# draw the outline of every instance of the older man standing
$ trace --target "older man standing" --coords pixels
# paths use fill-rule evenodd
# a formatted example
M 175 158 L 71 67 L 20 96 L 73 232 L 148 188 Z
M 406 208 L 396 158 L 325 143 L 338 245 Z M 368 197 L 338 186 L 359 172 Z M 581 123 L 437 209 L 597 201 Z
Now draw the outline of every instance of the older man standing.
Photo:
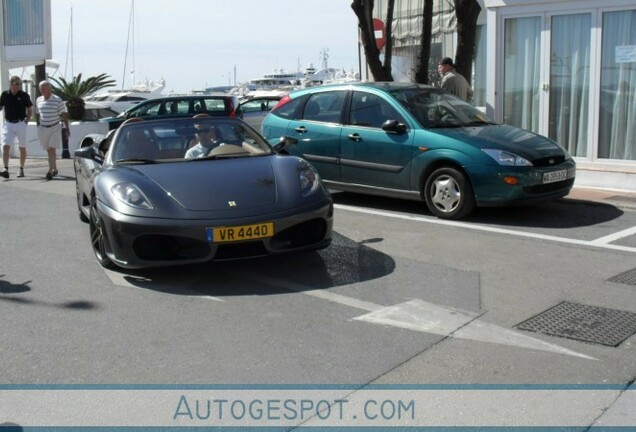
M 67 140 L 70 135 L 66 103 L 59 97 L 53 94 L 50 82 L 45 80 L 39 83 L 39 87 L 41 95 L 36 102 L 36 118 L 38 126 L 38 137 L 42 148 L 46 151 L 48 156 L 49 170 L 45 176 L 48 181 L 59 173 L 56 167 L 57 151 L 62 145 L 62 127 L 60 121 L 64 122 L 65 126 L 64 130 L 67 135 Z
M 23 91 L 21 79 L 17 76 L 10 77 L 10 89 L 3 92 L 0 96 L 0 110 L 4 109 L 5 113 L 5 118 L 3 132 L 3 155 L 4 169 L 0 172 L 0 176 L 9 179 L 9 173 L 8 167 L 11 147 L 17 139 L 19 147 L 19 157 L 20 165 L 17 177 L 24 177 L 24 167 L 27 154 L 26 150 L 27 140 L 27 125 L 32 115 L 33 107 L 29 94 Z
M 455 71 L 455 66 L 452 59 L 447 57 L 441 59 L 438 65 L 438 72 L 442 77 L 440 87 L 468 102 L 472 101 L 473 91 L 468 82 L 463 76 Z

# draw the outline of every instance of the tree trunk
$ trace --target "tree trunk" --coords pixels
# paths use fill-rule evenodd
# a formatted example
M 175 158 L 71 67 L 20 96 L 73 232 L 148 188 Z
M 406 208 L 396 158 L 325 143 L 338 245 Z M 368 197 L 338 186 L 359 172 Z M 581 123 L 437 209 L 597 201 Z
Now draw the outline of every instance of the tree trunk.
M 393 81 L 390 71 L 390 67 L 388 75 L 380 60 L 380 53 L 376 45 L 373 24 L 373 16 L 374 0 L 352 0 L 351 7 L 358 19 L 358 23 L 366 60 L 374 80 L 379 81 Z M 393 42 L 387 38 L 386 44 L 389 45 Z
M 388 0 L 387 9 L 387 16 L 385 25 L 386 29 L 385 40 L 386 38 L 385 50 L 385 54 L 383 67 L 384 69 L 385 75 L 391 77 L 390 81 L 392 81 L 392 64 L 391 66 L 392 58 L 392 31 L 394 10 L 395 0 Z
M 415 83 L 428 84 L 429 82 L 429 73 L 430 51 L 432 27 L 433 5 L 433 0 L 425 0 L 423 8 L 422 19 L 423 17 L 423 26 L 420 41 L 420 52 L 418 58 L 418 62 L 415 73 Z
M 454 0 L 457 23 L 457 45 L 455 62 L 456 70 L 470 82 L 472 74 L 472 63 L 474 58 L 476 38 L 477 21 L 481 8 L 476 0 Z

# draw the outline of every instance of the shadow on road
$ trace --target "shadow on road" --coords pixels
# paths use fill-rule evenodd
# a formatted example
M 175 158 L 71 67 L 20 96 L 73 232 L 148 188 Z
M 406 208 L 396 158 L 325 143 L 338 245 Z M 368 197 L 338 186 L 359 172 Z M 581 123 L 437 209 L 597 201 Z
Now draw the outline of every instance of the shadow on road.
M 20 284 L 15 284 L 10 282 L 3 279 L 6 275 L 2 274 L 0 277 L 0 294 L 16 294 L 20 293 L 29 292 L 31 289 L 28 284 L 32 281 L 27 281 Z
M 32 289 L 29 285 L 32 281 L 24 282 L 20 284 L 15 284 L 3 279 L 6 275 L 2 274 L 0 277 L 0 301 L 8 302 L 18 304 L 51 307 L 75 310 L 92 310 L 98 308 L 97 304 L 89 301 L 74 301 L 62 303 L 52 303 L 16 296 L 6 296 L 4 295 L 29 293 Z
M 535 228 L 572 228 L 596 225 L 616 219 L 622 216 L 625 212 L 612 205 L 598 202 L 565 198 L 533 205 L 500 207 L 486 207 L 478 208 L 467 218 L 462 221 L 492 225 Z M 349 193 L 335 193 L 333 201 L 337 204 L 365 207 L 379 210 L 396 211 L 433 217 L 423 202 L 403 200 Z
M 288 293 L 292 291 L 302 291 L 328 288 L 361 282 L 383 277 L 393 272 L 396 265 L 392 257 L 371 248 L 366 244 L 381 242 L 380 238 L 367 239 L 360 242 L 355 242 L 335 232 L 332 245 L 320 251 L 234 261 L 216 262 L 205 264 L 141 270 L 117 270 L 130 285 L 178 295 L 191 295 L 195 294 L 214 296 L 265 295 Z M 274 281 L 283 281 L 286 287 L 281 286 Z

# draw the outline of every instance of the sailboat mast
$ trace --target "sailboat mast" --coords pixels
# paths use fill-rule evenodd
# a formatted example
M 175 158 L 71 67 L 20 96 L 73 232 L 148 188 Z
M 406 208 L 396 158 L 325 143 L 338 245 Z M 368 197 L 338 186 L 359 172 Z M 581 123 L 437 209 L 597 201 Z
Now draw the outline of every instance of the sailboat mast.
M 71 6 L 70 11 L 70 15 L 69 34 L 67 43 L 67 47 L 66 60 L 64 72 L 64 77 L 67 78 L 67 71 L 69 59 L 70 57 L 71 67 L 71 78 L 74 78 L 73 55 L 73 9 Z
M 132 50 L 133 67 L 132 72 L 134 74 L 134 44 L 135 43 L 134 38 L 134 0 L 131 0 L 131 10 L 129 18 L 128 34 L 127 35 L 126 49 L 124 63 L 123 75 L 122 80 L 122 92 L 125 87 L 126 76 L 127 72 L 127 66 L 128 52 L 130 44 L 131 34 L 132 34 L 133 49 Z M 134 76 L 133 74 L 133 80 Z

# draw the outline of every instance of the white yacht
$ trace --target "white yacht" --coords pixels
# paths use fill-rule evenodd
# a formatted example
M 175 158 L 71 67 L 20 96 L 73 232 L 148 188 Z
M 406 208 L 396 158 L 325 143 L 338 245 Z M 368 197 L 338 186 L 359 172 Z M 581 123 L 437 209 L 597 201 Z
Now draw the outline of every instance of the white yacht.
M 157 81 L 140 83 L 130 88 L 122 90 L 113 90 L 88 96 L 83 99 L 87 102 L 97 102 L 106 105 L 111 109 L 119 113 L 143 101 L 164 96 L 162 93 L 165 87 L 165 81 L 162 79 Z
M 306 76 L 306 72 L 286 72 L 282 69 L 275 69 L 272 73 L 266 74 L 261 77 L 250 80 L 249 84 L 250 84 L 259 89 L 292 88 L 300 86 L 301 82 Z
M 250 93 L 256 90 L 265 90 L 280 89 L 289 91 L 295 89 L 331 83 L 338 83 L 360 81 L 359 75 L 352 72 L 348 73 L 344 70 L 328 67 L 324 67 L 317 70 L 310 64 L 308 68 L 303 72 L 299 72 L 289 73 L 282 70 L 276 70 L 259 78 L 250 80 L 248 85 Z

